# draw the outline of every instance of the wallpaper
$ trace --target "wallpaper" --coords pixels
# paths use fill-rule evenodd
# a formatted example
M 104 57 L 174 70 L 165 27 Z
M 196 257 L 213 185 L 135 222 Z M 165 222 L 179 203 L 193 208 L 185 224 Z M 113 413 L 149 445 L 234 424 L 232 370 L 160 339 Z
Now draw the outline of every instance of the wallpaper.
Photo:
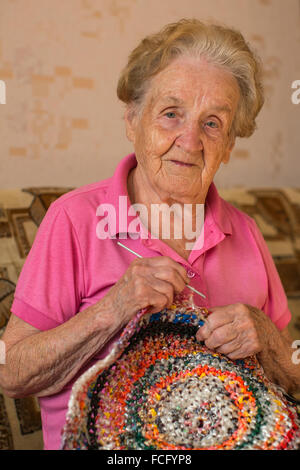
M 250 139 L 237 139 L 229 164 L 221 167 L 216 177 L 218 187 L 245 186 L 297 186 L 299 182 L 300 112 L 300 92 L 297 100 L 297 80 L 300 84 L 300 2 L 295 0 L 213 0 L 209 2 L 199 0 L 45 0 L 0 0 L 0 188 L 32 186 L 78 186 L 94 182 L 111 175 L 120 159 L 133 150 L 125 135 L 122 104 L 117 100 L 116 89 L 119 74 L 130 52 L 146 34 L 155 32 L 168 23 L 186 17 L 215 20 L 239 29 L 263 59 L 266 102 L 258 120 L 258 128 Z

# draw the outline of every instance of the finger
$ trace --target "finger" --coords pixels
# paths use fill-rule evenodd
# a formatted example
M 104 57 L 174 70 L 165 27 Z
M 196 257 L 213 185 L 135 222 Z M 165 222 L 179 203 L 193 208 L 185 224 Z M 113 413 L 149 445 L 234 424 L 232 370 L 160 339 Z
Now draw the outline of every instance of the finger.
M 242 345 L 238 338 L 234 338 L 234 339 L 222 345 L 217 348 L 216 349 L 217 352 L 225 355 L 228 356 L 236 351 L 240 350 L 242 346 Z
M 150 314 L 157 313 L 161 311 L 168 306 L 169 302 L 169 300 L 165 295 L 156 291 L 152 293 L 151 300 L 150 302 L 149 302 L 147 307 Z
M 175 261 L 171 258 L 167 256 L 161 256 L 157 257 L 149 258 L 144 258 L 144 260 L 147 260 L 147 264 L 153 266 L 157 267 L 161 266 L 164 267 L 169 267 L 177 271 L 177 273 L 178 273 L 185 283 L 189 283 L 190 280 L 185 269 L 182 265 Z
M 199 328 L 196 334 L 196 339 L 199 341 L 204 341 L 210 337 L 211 331 L 208 324 L 207 325 L 207 321 L 205 321 L 204 325 Z
M 211 333 L 205 341 L 206 346 L 211 349 L 216 349 L 222 346 L 232 342 L 237 339 L 237 332 L 232 328 L 231 324 L 227 324 L 212 331 Z
M 127 294 L 123 299 L 123 304 L 127 298 L 129 301 L 129 305 L 131 305 L 139 310 L 145 308 L 152 307 L 152 313 L 161 311 L 173 302 L 173 298 L 174 294 L 172 285 L 164 281 L 162 281 L 153 278 L 152 280 L 148 282 L 147 279 L 140 277 L 136 281 Z
M 186 285 L 183 279 L 176 270 L 170 268 L 166 268 L 158 271 L 153 274 L 155 278 L 157 278 L 168 282 L 171 283 L 176 293 L 180 292 L 184 289 Z
M 232 352 L 227 355 L 229 358 L 233 360 L 244 359 L 252 355 L 252 353 L 250 353 L 244 348 L 242 347 Z
M 232 322 L 231 317 L 228 316 L 226 312 L 218 309 L 214 311 L 206 318 L 204 325 L 200 327 L 196 335 L 197 339 L 201 341 L 207 340 L 211 336 L 212 332 L 216 330 L 225 326 L 232 328 Z
M 122 279 L 119 281 L 118 290 L 117 301 L 130 306 L 135 309 L 139 309 L 147 307 L 151 305 L 156 307 L 157 305 L 163 308 L 167 305 L 172 304 L 174 296 L 174 289 L 171 283 L 158 279 L 153 276 L 153 271 L 141 269 L 141 266 L 135 265 L 131 267 L 131 273 L 126 272 Z M 164 299 L 160 297 L 156 298 L 156 294 L 164 294 Z
M 233 322 L 235 317 L 234 313 L 230 306 L 224 306 L 226 307 L 222 307 L 212 308 L 210 309 L 212 312 L 208 317 L 206 320 L 206 326 L 210 329 L 208 330 L 213 331 L 216 329 L 229 324 Z
M 149 286 L 145 286 L 147 289 L 147 296 L 149 300 L 150 304 L 148 305 L 153 305 L 154 307 L 153 300 L 153 294 L 156 293 L 164 295 L 167 300 L 164 304 L 164 308 L 165 308 L 173 303 L 174 295 L 175 294 L 173 285 L 169 282 L 156 278 L 153 276 L 148 285 Z
M 255 355 L 261 351 L 262 349 L 261 344 L 257 341 L 257 337 L 256 339 L 249 337 L 244 340 L 244 338 L 241 342 L 241 347 L 236 350 L 231 352 L 229 356 L 230 358 L 234 359 L 245 358 L 250 356 Z

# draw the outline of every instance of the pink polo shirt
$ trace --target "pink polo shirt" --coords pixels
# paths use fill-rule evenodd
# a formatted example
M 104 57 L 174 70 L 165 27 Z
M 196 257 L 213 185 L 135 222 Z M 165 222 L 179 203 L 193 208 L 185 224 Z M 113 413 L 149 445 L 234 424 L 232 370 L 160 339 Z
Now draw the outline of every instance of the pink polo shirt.
M 210 185 L 205 204 L 204 243 L 203 248 L 193 250 L 188 260 L 184 259 L 159 239 L 143 239 L 136 233 L 127 234 L 130 218 L 124 232 L 124 222 L 119 225 L 119 209 L 119 196 L 127 196 L 127 174 L 136 164 L 135 154 L 131 154 L 122 159 L 111 178 L 81 187 L 62 196 L 51 204 L 40 226 L 19 278 L 11 311 L 26 322 L 42 331 L 55 328 L 67 321 L 75 315 L 100 300 L 125 272 L 134 258 L 132 254 L 117 245 L 118 237 L 122 238 L 122 242 L 144 257 L 163 255 L 171 257 L 185 267 L 191 280 L 190 285 L 206 295 L 206 300 L 196 294 L 193 301 L 198 305 L 212 307 L 242 302 L 260 308 L 281 330 L 289 323 L 291 316 L 288 308 L 286 295 L 266 244 L 253 219 L 220 198 L 214 184 Z M 72 384 L 82 372 L 108 353 L 109 343 L 87 363 L 70 383 L 57 394 L 39 399 L 41 410 L 45 449 L 59 449 L 61 442 L 61 430 L 64 424 Z M 97 207 L 106 203 L 115 207 L 117 224 L 110 227 L 109 239 L 100 239 L 97 235 L 97 225 L 101 219 Z

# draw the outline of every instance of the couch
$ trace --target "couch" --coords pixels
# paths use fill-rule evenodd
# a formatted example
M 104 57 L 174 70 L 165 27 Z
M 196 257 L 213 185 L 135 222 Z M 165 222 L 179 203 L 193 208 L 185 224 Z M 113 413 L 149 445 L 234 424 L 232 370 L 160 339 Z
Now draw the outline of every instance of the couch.
M 289 326 L 291 334 L 294 339 L 300 339 L 300 188 L 232 188 L 220 191 L 221 196 L 255 219 L 265 238 L 276 265 L 288 298 L 289 304 L 293 317 Z M 18 277 L 34 240 L 38 228 L 50 204 L 56 199 L 73 188 L 41 187 L 26 188 L 0 191 L 0 338 L 4 331 L 10 315 L 10 310 Z M 37 450 L 43 448 L 40 413 L 37 399 L 33 397 L 14 399 L 5 396 L 0 389 L 0 449 L 30 449 Z

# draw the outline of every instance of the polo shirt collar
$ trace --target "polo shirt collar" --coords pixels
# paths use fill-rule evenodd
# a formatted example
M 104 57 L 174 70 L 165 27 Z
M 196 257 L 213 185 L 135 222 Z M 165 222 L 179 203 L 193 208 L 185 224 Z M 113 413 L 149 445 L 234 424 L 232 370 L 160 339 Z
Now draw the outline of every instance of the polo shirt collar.
M 110 204 L 114 207 L 116 216 L 116 222 L 115 227 L 109 227 L 110 236 L 115 238 L 117 234 L 121 235 L 122 233 L 127 234 L 129 233 L 129 225 L 132 220 L 136 219 L 136 215 L 128 216 L 129 207 L 131 206 L 127 188 L 127 181 L 129 172 L 138 164 L 134 153 L 128 155 L 119 162 L 113 176 L 110 180 L 106 196 L 106 202 Z M 139 234 L 139 230 L 130 230 L 130 233 L 134 233 Z M 121 220 L 127 221 L 126 223 Z M 126 207 L 126 214 L 125 212 Z
M 205 204 L 205 222 L 207 216 L 207 222 L 211 225 L 216 225 L 219 229 L 219 230 L 225 234 L 232 234 L 232 226 L 228 212 L 227 208 L 227 204 L 219 195 L 216 187 L 214 183 L 212 182 L 209 188 L 206 199 Z
M 203 254 L 223 241 L 227 236 L 232 234 L 232 227 L 227 208 L 226 203 L 219 195 L 214 183 L 211 183 L 206 197 L 205 204 L 204 233 L 204 235 L 200 236 L 196 242 L 193 249 L 190 254 L 188 262 L 192 264 Z

